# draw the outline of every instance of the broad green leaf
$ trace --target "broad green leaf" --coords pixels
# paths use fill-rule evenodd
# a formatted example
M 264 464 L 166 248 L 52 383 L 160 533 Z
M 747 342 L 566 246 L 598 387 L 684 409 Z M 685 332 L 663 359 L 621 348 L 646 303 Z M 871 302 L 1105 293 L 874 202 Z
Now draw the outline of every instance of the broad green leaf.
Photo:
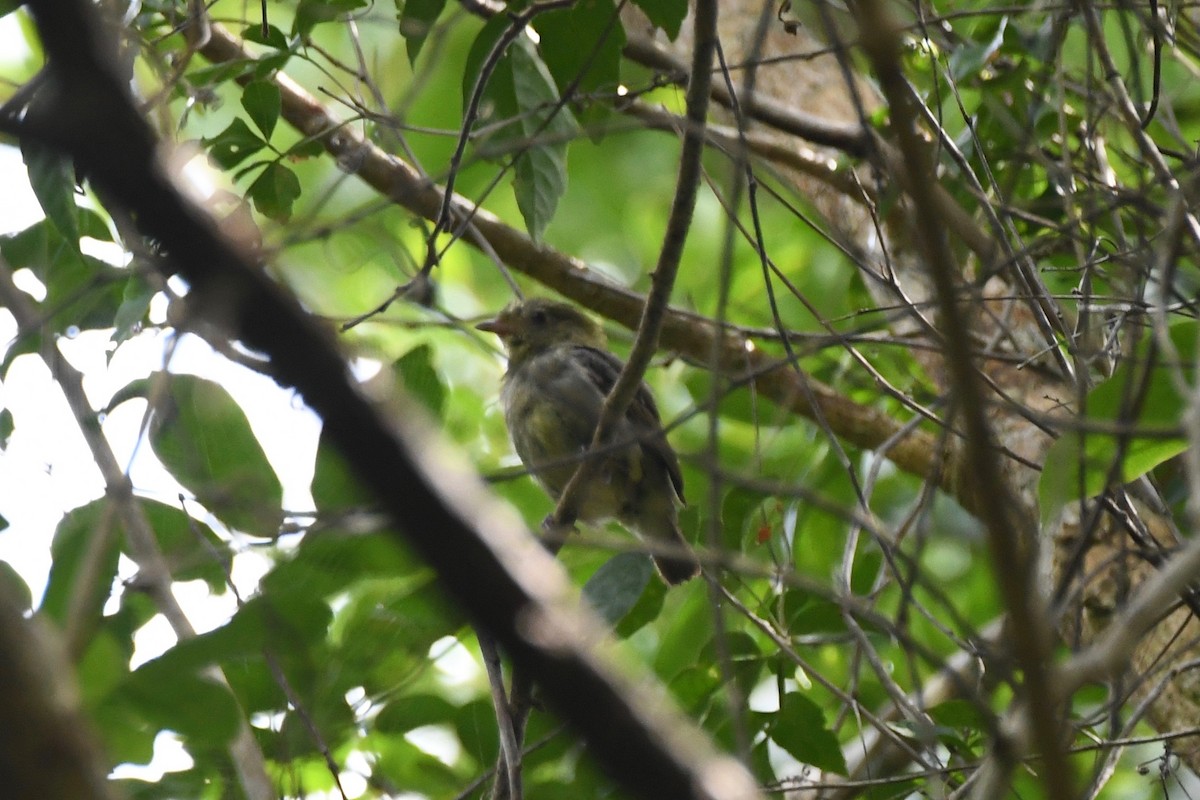
M 280 658 L 306 653 L 326 637 L 332 614 L 329 606 L 319 597 L 307 595 L 298 588 L 285 598 L 256 596 L 242 605 L 224 625 L 179 643 L 162 655 L 146 663 L 138 671 L 147 674 L 166 676 L 173 674 L 198 673 L 210 665 L 233 665 L 262 661 L 266 652 Z
M 246 85 L 242 92 L 241 104 L 247 113 L 266 139 L 270 139 L 278 119 L 281 108 L 281 91 L 274 82 L 265 80 L 255 80 Z
M 388 737 L 379 741 L 374 756 L 373 768 L 391 784 L 404 787 L 406 791 L 425 797 L 457 797 L 463 785 L 463 778 L 439 760 L 402 737 Z M 493 729 L 496 723 L 493 717 L 492 723 Z
M 589 579 L 583 589 L 583 596 L 610 626 L 614 626 L 636 606 L 654 572 L 650 559 L 645 554 L 633 552 L 617 554 L 600 567 Z
M 219 384 L 190 375 L 167 374 L 160 404 L 154 408 L 150 436 L 155 453 L 175 478 L 192 492 L 201 503 L 231 528 L 263 536 L 274 535 L 282 517 L 282 487 L 240 407 Z M 150 385 L 155 385 L 156 376 L 152 376 Z
M 399 21 L 399 32 L 405 40 L 410 64 L 415 63 L 425 41 L 445 6 L 445 0 L 397 0 L 397 4 L 402 6 Z
M 263 580 L 264 592 L 273 597 L 286 597 L 295 592 L 318 598 L 328 598 L 340 592 L 347 591 L 364 579 L 406 577 L 420 573 L 422 566 L 407 554 L 393 536 L 385 533 L 348 534 L 327 530 L 307 534 L 297 552 L 290 558 L 281 561 Z
M 809 764 L 825 771 L 846 775 L 847 769 L 837 738 L 827 727 L 822 710 L 811 700 L 801 694 L 793 692 L 784 696 L 782 705 L 771 727 L 771 737 L 777 744 L 802 763 Z
M 491 765 L 495 760 L 499 747 L 496 720 L 490 702 L 478 699 L 462 705 L 455 716 L 454 726 L 456 734 L 466 753 L 480 765 Z
M 619 638 L 624 639 L 629 637 L 659 617 L 663 609 L 664 603 L 668 593 L 668 587 L 663 581 L 656 579 L 651 579 L 641 593 L 636 603 L 617 623 L 613 633 Z
M 30 184 L 42 208 L 65 242 L 78 252 L 80 231 L 75 195 L 75 177 L 71 160 L 57 152 L 31 139 L 21 139 L 21 152 L 28 171 Z
M 293 171 L 277 162 L 270 162 L 251 185 L 247 193 L 252 200 L 256 209 L 265 216 L 279 222 L 286 222 L 291 215 L 294 202 L 302 194 L 299 180 Z
M 379 712 L 375 719 L 375 730 L 388 733 L 403 733 L 425 725 L 453 723 L 458 708 L 442 696 L 433 694 L 416 694 L 400 697 L 390 702 Z
M 115 506 L 112 502 L 101 499 L 70 511 L 60 521 L 51 544 L 52 564 L 39 610 L 65 630 L 70 620 L 83 634 L 79 640 L 86 642 L 101 619 L 103 608 L 111 593 L 116 574 L 122 534 Z
M 464 110 L 468 108 L 472 96 L 480 90 L 479 114 L 473 122 L 475 126 L 490 125 L 499 120 L 514 120 L 518 113 L 517 101 L 514 93 L 510 53 L 503 53 L 489 77 L 481 75 L 488 57 L 511 22 L 503 15 L 497 15 L 487 22 L 477 35 L 469 51 L 463 75 L 462 88 Z M 508 138 L 516 135 L 516 129 L 510 127 L 502 134 L 494 133 L 493 137 Z M 480 89 L 477 84 L 486 77 L 486 81 Z
M 319 439 L 311 491 L 315 505 L 319 511 L 326 513 L 354 508 L 373 508 L 378 504 L 372 493 L 363 488 L 360 480 L 350 471 L 344 458 L 329 442 L 327 432 L 323 429 Z
M 78 251 L 78 242 L 68 242 L 49 220 L 42 220 L 18 233 L 0 238 L 0 252 L 13 270 L 29 268 L 46 288 L 46 296 L 40 305 L 49 315 L 50 331 L 60 333 L 86 329 L 111 327 L 123 297 L 123 289 L 129 273 Z M 107 227 L 95 212 L 79 208 L 78 222 L 81 235 L 106 240 L 110 238 Z
M 301 0 L 296 10 L 293 26 L 293 33 L 302 37 L 308 36 L 316 25 L 341 19 L 354 10 L 367 6 L 367 0 Z
M 142 512 L 154 533 L 160 551 L 166 560 L 173 579 L 179 581 L 204 580 L 213 592 L 223 592 L 227 583 L 226 565 L 232 557 L 228 543 L 218 537 L 208 524 L 192 518 L 181 509 L 148 499 L 139 500 Z
M 614 95 L 619 83 L 621 54 L 626 39 L 616 8 L 611 0 L 592 0 L 537 16 L 533 23 L 540 36 L 539 50 L 546 66 L 555 79 L 560 94 L 574 101 L 596 94 Z
M 678 35 L 687 13 L 687 0 L 634 0 L 634 4 L 640 8 L 655 26 L 662 29 L 668 36 L 670 40 L 674 41 Z
M 153 726 L 174 731 L 202 745 L 218 746 L 226 744 L 235 735 L 240 719 L 240 712 L 234 698 L 227 688 L 194 673 L 168 672 L 152 667 L 153 661 L 132 673 L 118 691 L 131 707 Z
M 440 377 L 433 364 L 433 349 L 427 344 L 422 344 L 408 352 L 395 363 L 394 368 L 399 380 L 410 395 L 417 398 L 435 417 L 440 417 L 444 408 L 446 391 Z
M 1009 18 L 1001 16 L 995 21 L 992 33 L 983 40 L 979 36 L 958 48 L 950 55 L 949 62 L 950 71 L 955 80 L 971 78 L 990 60 L 997 54 L 1003 44 Z
M 95 707 L 115 689 L 119 686 L 129 673 L 129 662 L 128 655 L 110 632 L 103 631 L 93 638 L 79 660 L 76 671 L 77 679 L 82 701 L 85 707 L 90 708 Z
M 111 341 L 118 343 L 123 342 L 141 330 L 142 324 L 146 319 L 151 301 L 158 291 L 157 287 L 144 279 L 145 277 L 134 271 L 124 285 L 122 301 L 114 317 L 114 330 Z
M 213 137 L 204 139 L 203 144 L 207 147 L 212 158 L 222 168 L 231 169 L 248 157 L 266 147 L 266 142 L 251 130 L 241 117 L 234 119 L 222 132 Z
M 552 77 L 531 43 L 526 38 L 519 38 L 510 49 L 513 87 L 524 137 L 521 150 L 516 157 L 514 183 L 516 199 L 530 235 L 538 241 L 551 220 L 567 185 L 566 155 L 569 143 L 578 134 L 578 125 L 566 106 L 560 104 L 557 90 Z

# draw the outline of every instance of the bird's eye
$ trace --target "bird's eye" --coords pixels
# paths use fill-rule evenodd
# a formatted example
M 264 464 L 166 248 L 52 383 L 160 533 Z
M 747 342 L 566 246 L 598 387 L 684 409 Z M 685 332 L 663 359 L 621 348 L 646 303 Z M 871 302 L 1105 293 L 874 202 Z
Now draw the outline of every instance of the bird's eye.
M 539 309 L 532 312 L 530 318 L 535 325 L 544 325 L 547 320 L 547 316 L 544 310 Z

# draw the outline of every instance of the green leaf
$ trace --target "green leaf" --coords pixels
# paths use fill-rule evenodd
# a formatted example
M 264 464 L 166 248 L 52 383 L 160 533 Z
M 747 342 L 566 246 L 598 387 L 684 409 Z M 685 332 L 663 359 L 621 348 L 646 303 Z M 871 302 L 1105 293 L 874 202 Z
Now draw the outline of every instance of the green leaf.
M 248 157 L 266 147 L 266 142 L 253 132 L 242 118 L 235 118 L 218 136 L 202 139 L 214 161 L 223 169 L 231 169 Z
M 16 234 L 0 238 L 0 252 L 13 269 L 29 268 L 46 287 L 46 296 L 40 306 L 48 312 L 51 332 L 62 334 L 74 330 L 111 327 L 121 300 L 128 272 L 79 252 L 77 241 L 67 241 L 49 220 L 42 220 Z M 109 239 L 107 229 L 96 213 L 80 208 L 78 217 L 81 235 Z
M 995 31 L 982 42 L 978 37 L 954 50 L 949 59 L 949 65 L 952 76 L 956 81 L 971 78 L 982 69 L 985 64 L 993 58 L 1002 46 L 1007 28 L 1008 18 L 1003 16 L 994 21 Z M 989 20 L 989 24 L 994 22 Z
M 173 579 L 179 581 L 203 580 L 214 593 L 223 591 L 227 584 L 226 567 L 233 557 L 229 545 L 216 534 L 209 525 L 191 517 L 181 509 L 148 499 L 139 500 L 144 516 L 154 533 L 157 544 L 169 567 Z M 122 547 L 127 550 L 126 537 L 121 537 Z
M 668 36 L 670 40 L 674 41 L 678 35 L 687 13 L 687 0 L 634 0 L 634 4 L 640 8 L 655 26 L 663 30 Z
M 150 662 L 131 674 L 118 691 L 134 710 L 154 726 L 175 731 L 203 745 L 221 746 L 228 742 L 236 733 L 241 716 L 236 702 L 227 688 L 196 674 L 164 671 Z
M 539 241 L 567 187 L 566 155 L 568 143 L 578 134 L 578 125 L 566 106 L 558 106 L 558 93 L 552 77 L 529 41 L 521 37 L 510 49 L 514 93 L 525 139 L 522 152 L 517 155 L 515 166 L 514 190 L 519 208 L 532 238 Z
M 387 733 L 404 733 L 419 727 L 435 724 L 453 723 L 458 708 L 440 695 L 426 694 L 418 694 L 398 698 L 387 704 L 375 718 L 375 730 Z
M 600 567 L 589 579 L 583 589 L 583 596 L 610 626 L 614 626 L 636 606 L 654 571 L 650 560 L 645 554 L 628 552 L 617 554 Z
M 73 622 L 85 635 L 79 640 L 86 641 L 100 622 L 104 605 L 110 595 L 117 572 L 121 531 L 117 529 L 118 520 L 111 502 L 101 499 L 70 511 L 59 521 L 51 545 L 52 564 L 39 610 L 65 630 L 71 615 L 75 616 Z
M 14 430 L 14 419 L 10 408 L 4 408 L 0 410 L 0 450 L 7 448 L 10 439 Z M 0 515 L 0 531 L 7 527 L 7 521 Z
M 277 26 L 268 24 L 267 29 L 267 34 L 264 38 L 262 24 L 255 24 L 243 28 L 241 34 L 242 39 L 260 44 L 279 50 L 290 50 L 286 35 Z
M 134 272 L 125 283 L 122 300 L 114 317 L 114 330 L 111 339 L 114 343 L 124 342 L 141 330 L 142 324 L 146 319 L 151 301 L 158 291 L 157 287 L 146 280 L 141 274 Z
M 293 171 L 277 162 L 269 163 L 247 190 L 258 212 L 278 222 L 286 222 L 291 214 L 294 203 L 301 193 L 301 187 L 298 179 Z
M 476 127 L 494 123 L 498 120 L 511 120 L 517 116 L 518 111 L 512 78 L 511 55 L 507 53 L 501 56 L 482 89 L 478 117 L 473 121 Z M 475 92 L 487 57 L 511 23 L 504 15 L 497 15 L 487 22 L 477 35 L 468 54 L 463 76 L 463 105 L 465 110 Z M 491 134 L 494 138 L 508 138 L 514 135 L 513 128 Z
M 158 373 L 151 380 L 164 379 L 166 389 L 153 413 L 150 436 L 155 453 L 175 478 L 192 492 L 201 503 L 231 528 L 262 535 L 274 535 L 282 517 L 282 488 L 243 412 L 221 385 L 194 376 Z
M 796 759 L 825 771 L 846 775 L 847 769 L 837 738 L 826 726 L 824 716 L 819 706 L 803 695 L 794 692 L 786 695 L 771 727 L 771 738 L 781 747 Z
M 570 90 L 570 99 L 597 93 L 614 94 L 619 83 L 621 55 L 626 38 L 612 0 L 592 0 L 578 3 L 568 8 L 538 15 L 533 23 L 540 37 L 539 50 L 546 66 L 564 95 Z
M 1040 511 L 1043 521 L 1051 519 L 1064 505 L 1097 496 L 1104 491 L 1112 475 L 1119 484 L 1132 481 L 1187 449 L 1187 440 L 1177 432 L 1189 399 L 1177 390 L 1173 375 L 1181 376 L 1189 386 L 1195 382 L 1194 365 L 1200 327 L 1192 321 L 1172 325 L 1168 333 L 1180 362 L 1174 365 L 1163 364 L 1163 354 L 1147 342 L 1108 379 L 1097 385 L 1086 397 L 1086 416 L 1081 419 L 1081 429 L 1065 431 L 1048 451 L 1038 486 Z M 1112 433 L 1086 430 L 1090 426 L 1130 432 L 1124 438 Z M 1141 400 L 1136 419 L 1129 419 L 1132 404 L 1140 393 Z M 1153 365 L 1147 362 L 1155 351 L 1158 355 Z
M 399 21 L 399 32 L 406 41 L 408 57 L 411 65 L 415 63 L 425 41 L 445 6 L 445 0 L 397 0 L 398 4 L 403 3 Z
M 394 536 L 384 533 L 343 535 L 332 531 L 308 534 L 293 557 L 278 564 L 263 580 L 264 591 L 273 597 L 284 598 L 297 591 L 311 597 L 326 598 L 350 589 L 364 579 L 406 577 L 418 574 L 423 567 L 400 547 Z
M 42 208 L 65 242 L 78 252 L 80 231 L 75 195 L 75 178 L 71 160 L 54 150 L 30 139 L 21 139 L 21 152 L 28 171 L 31 186 Z
M 279 88 L 274 82 L 266 80 L 255 80 L 246 85 L 242 92 L 241 104 L 247 113 L 266 139 L 270 139 L 278 119 L 281 109 L 281 93 Z
M 129 673 L 129 664 L 128 655 L 110 632 L 102 631 L 92 639 L 79 661 L 76 671 L 77 680 L 84 707 L 94 708 L 119 686 Z
M 415 397 L 435 416 L 441 416 L 445 401 L 446 392 L 439 375 L 433 365 L 433 349 L 427 344 L 422 344 L 408 352 L 395 363 L 394 368 L 398 378 L 408 393 Z
M 344 458 L 329 442 L 326 429 L 320 433 L 311 491 L 315 505 L 319 511 L 326 513 L 355 508 L 365 508 L 374 507 L 377 503 L 372 493 L 364 489 L 360 480 L 350 470 Z
M 297 8 L 293 25 L 293 33 L 305 38 L 317 24 L 343 19 L 347 15 L 357 9 L 366 7 L 368 0 L 301 0 Z

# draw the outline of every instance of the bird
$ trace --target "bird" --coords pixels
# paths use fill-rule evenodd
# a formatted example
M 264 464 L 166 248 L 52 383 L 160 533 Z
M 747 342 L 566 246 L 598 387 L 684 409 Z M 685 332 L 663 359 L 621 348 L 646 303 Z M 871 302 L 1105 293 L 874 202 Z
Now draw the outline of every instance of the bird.
M 509 361 L 502 383 L 501 401 L 510 438 L 521 461 L 553 500 L 557 501 L 591 444 L 605 400 L 623 369 L 623 362 L 608 350 L 605 332 L 599 324 L 570 305 L 540 297 L 514 301 L 493 318 L 475 326 L 500 337 Z M 678 458 L 665 437 L 655 400 L 643 381 L 610 438 L 615 448 L 597 457 L 604 459 L 582 492 L 578 518 L 588 525 L 614 519 L 645 540 L 670 546 L 651 555 L 659 573 L 669 585 L 681 584 L 699 573 L 700 565 L 679 527 L 678 506 L 686 502 Z

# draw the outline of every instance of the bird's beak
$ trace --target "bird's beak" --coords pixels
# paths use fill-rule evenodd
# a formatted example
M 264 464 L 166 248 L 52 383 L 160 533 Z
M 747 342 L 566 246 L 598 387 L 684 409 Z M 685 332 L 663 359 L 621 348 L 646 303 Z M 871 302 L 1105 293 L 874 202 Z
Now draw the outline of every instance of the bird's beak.
M 482 322 L 476 325 L 476 329 L 494 334 L 501 337 L 505 337 L 513 333 L 513 327 L 497 317 L 493 319 Z

